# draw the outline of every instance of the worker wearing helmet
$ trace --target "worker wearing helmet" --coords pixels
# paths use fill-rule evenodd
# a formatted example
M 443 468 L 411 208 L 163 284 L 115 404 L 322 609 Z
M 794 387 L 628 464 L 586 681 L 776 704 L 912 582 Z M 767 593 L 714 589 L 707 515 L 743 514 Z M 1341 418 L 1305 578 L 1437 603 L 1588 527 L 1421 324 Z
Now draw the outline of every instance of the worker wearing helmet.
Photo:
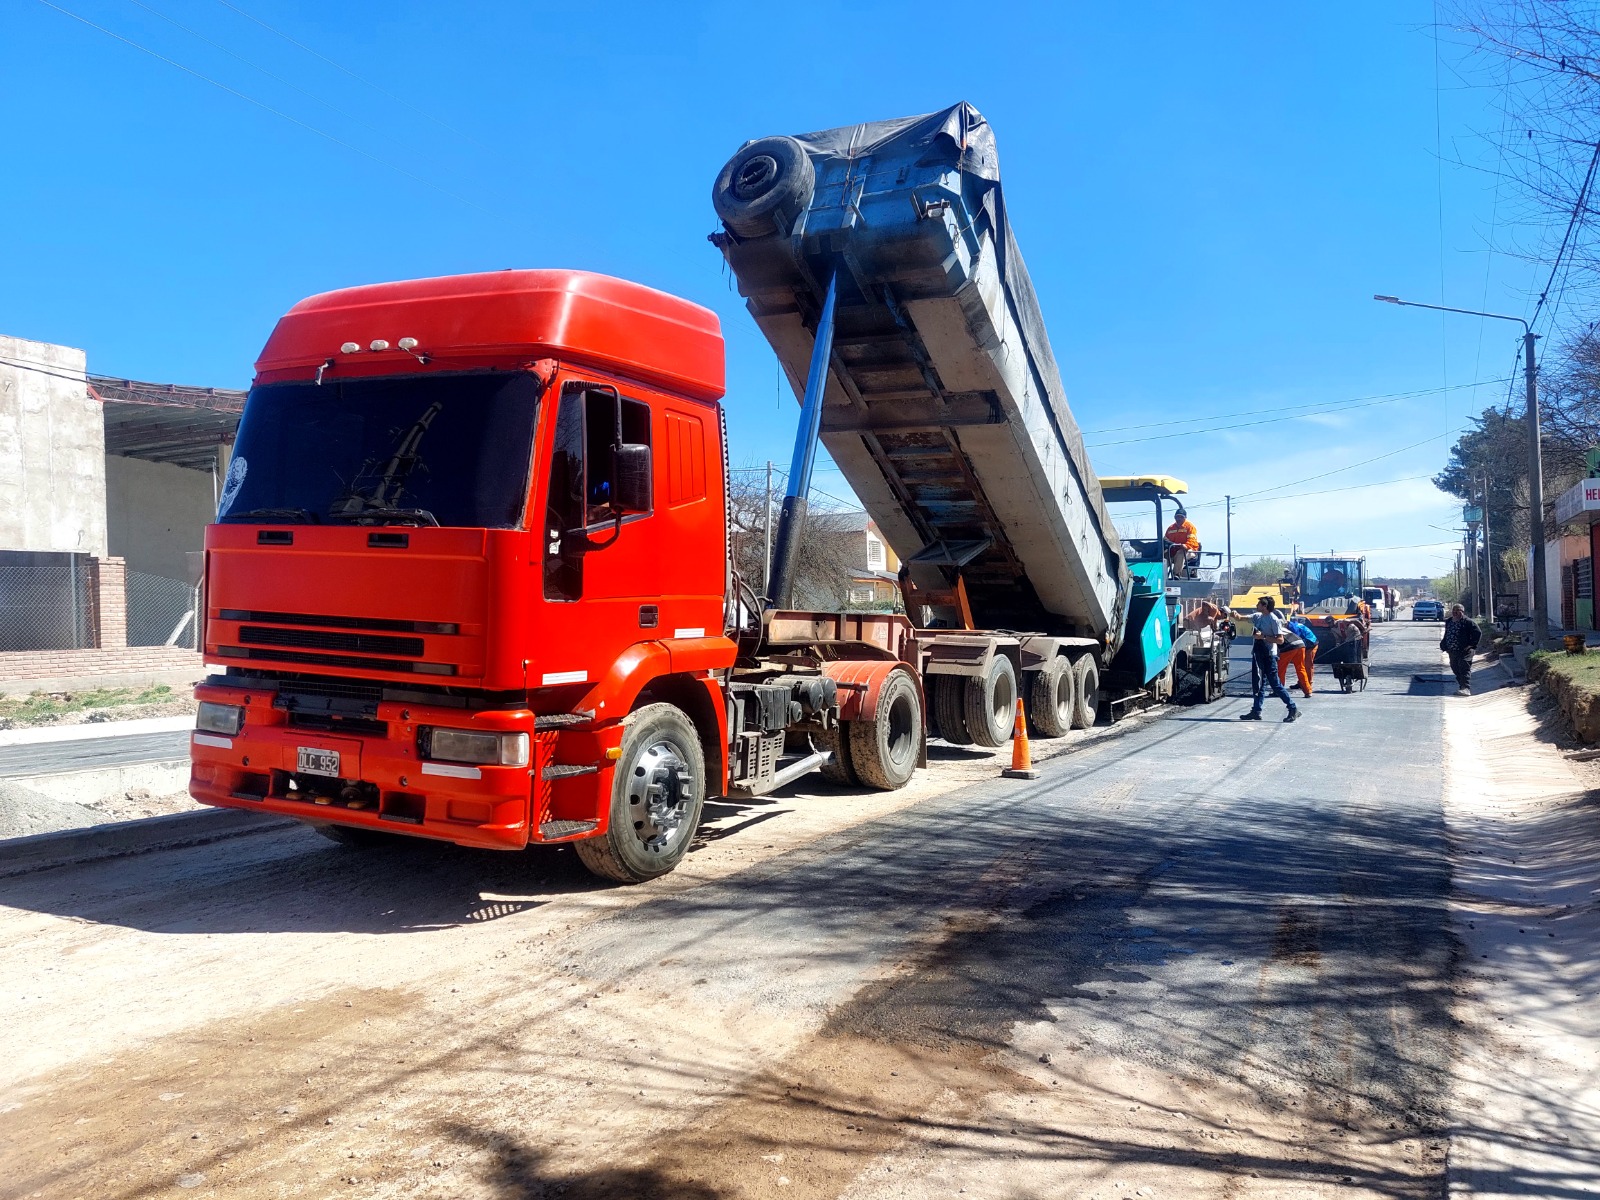
M 1194 577 L 1194 567 L 1198 564 L 1201 545 L 1195 525 L 1188 520 L 1185 509 L 1180 505 L 1175 512 L 1173 522 L 1165 532 L 1164 539 L 1169 570 L 1172 575 Z

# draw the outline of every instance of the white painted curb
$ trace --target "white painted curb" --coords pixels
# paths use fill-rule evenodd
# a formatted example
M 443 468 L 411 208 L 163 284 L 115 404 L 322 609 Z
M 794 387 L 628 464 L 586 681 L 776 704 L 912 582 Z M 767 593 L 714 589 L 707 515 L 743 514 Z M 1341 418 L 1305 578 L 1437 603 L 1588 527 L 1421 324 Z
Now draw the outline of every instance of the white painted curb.
M 195 719 L 193 714 L 116 722 L 104 722 L 7 730 L 0 730 L 0 747 L 8 746 L 60 742 L 182 731 L 192 729 Z

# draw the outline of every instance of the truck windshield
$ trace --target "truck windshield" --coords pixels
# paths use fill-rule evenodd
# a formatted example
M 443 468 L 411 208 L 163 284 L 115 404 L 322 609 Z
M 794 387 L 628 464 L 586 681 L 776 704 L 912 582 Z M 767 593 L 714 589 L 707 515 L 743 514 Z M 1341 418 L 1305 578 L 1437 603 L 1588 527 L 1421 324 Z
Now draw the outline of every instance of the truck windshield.
M 1339 597 L 1359 597 L 1363 578 L 1362 563 L 1358 560 L 1323 559 L 1303 561 L 1304 575 L 1302 589 L 1302 602 L 1313 604 Z
M 519 372 L 270 384 L 251 389 L 220 500 L 218 520 L 231 522 L 417 524 L 482 528 L 519 527 L 527 497 L 534 424 L 541 384 L 533 375 Z

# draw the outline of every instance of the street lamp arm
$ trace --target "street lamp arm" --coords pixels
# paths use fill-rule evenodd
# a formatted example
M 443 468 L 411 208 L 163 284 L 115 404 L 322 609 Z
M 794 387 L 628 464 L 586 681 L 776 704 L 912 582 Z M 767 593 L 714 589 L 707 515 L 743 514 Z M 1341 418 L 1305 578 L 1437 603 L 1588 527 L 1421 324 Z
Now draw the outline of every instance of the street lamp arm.
M 1406 301 L 1394 296 L 1374 295 L 1374 300 L 1399 306 L 1414 307 L 1444 312 L 1517 322 L 1523 326 L 1525 333 L 1531 334 L 1531 328 L 1526 320 L 1516 316 L 1450 307 L 1419 302 Z

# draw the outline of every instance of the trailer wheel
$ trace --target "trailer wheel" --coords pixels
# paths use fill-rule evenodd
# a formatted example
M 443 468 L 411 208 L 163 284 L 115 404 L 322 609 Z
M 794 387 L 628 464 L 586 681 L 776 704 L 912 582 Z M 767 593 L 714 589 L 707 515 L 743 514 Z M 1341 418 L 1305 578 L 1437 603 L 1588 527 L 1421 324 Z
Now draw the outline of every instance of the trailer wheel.
M 593 874 L 626 883 L 643 882 L 671 871 L 681 861 L 698 826 L 706 792 L 706 773 L 700 739 L 691 721 L 680 709 L 668 703 L 647 704 L 624 719 L 625 732 L 613 778 L 609 825 L 606 835 L 574 843 L 580 860 Z
M 752 238 L 787 230 L 812 199 L 815 183 L 815 170 L 802 144 L 787 135 L 762 138 L 741 149 L 724 165 L 713 188 L 713 202 L 716 213 L 730 231 L 739 237 Z
M 948 743 L 961 746 L 970 745 L 974 739 L 968 728 L 965 704 L 966 677 L 941 675 L 926 677 L 928 699 L 939 735 Z
M 1059 656 L 1052 659 L 1033 675 L 1030 691 L 1029 715 L 1034 729 L 1040 736 L 1051 738 L 1064 736 L 1072 729 L 1076 703 L 1073 666 L 1068 659 Z
M 1015 720 L 1017 685 L 1015 670 L 1009 658 L 996 653 L 983 676 L 967 678 L 964 692 L 967 728 L 976 744 L 992 748 L 1004 745 L 1012 736 Z
M 918 760 L 923 728 L 921 703 L 915 683 L 904 671 L 896 670 L 888 675 L 881 689 L 875 718 L 846 723 L 850 744 L 850 762 L 861 783 L 879 790 L 897 790 L 912 778 Z
M 850 759 L 850 740 L 845 726 L 837 725 L 821 733 L 814 735 L 814 743 L 818 749 L 831 751 L 833 756 L 829 763 L 820 768 L 819 772 L 823 779 L 835 785 L 850 787 L 859 786 L 860 782 Z
M 1085 654 L 1074 661 L 1072 665 L 1074 702 L 1072 728 L 1086 729 L 1095 725 L 1100 699 L 1099 690 L 1098 669 L 1093 659 Z

